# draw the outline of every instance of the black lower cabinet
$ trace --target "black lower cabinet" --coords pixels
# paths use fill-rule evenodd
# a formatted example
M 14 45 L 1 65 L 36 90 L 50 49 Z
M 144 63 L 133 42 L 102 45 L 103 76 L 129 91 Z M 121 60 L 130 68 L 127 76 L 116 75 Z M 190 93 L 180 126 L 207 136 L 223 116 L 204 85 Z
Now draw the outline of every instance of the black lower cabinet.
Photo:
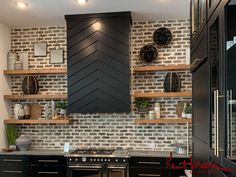
M 184 169 L 171 169 L 170 166 L 167 166 L 167 160 L 166 158 L 156 157 L 131 157 L 130 159 L 130 163 L 129 176 L 132 177 L 174 177 L 185 176 L 184 171 Z M 169 162 L 175 164 L 175 166 L 181 166 L 182 161 L 183 163 L 184 158 L 174 158 Z
M 28 156 L 24 156 L 6 155 L 0 155 L 0 176 L 3 177 L 25 177 L 29 176 L 29 161 Z
M 0 177 L 66 177 L 66 158 L 63 156 L 50 156 L 46 155 L 42 156 L 32 155 L 0 155 Z
M 53 176 L 60 177 L 65 177 L 66 175 L 66 158 L 63 156 L 32 156 L 30 157 L 31 169 L 31 176 L 38 177 L 55 177 Z

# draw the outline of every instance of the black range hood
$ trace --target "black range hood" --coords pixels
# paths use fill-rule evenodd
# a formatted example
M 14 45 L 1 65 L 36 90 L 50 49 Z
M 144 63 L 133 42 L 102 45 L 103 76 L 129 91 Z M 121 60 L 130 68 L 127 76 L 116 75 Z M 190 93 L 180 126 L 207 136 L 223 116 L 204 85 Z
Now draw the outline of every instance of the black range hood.
M 117 12 L 115 13 L 106 13 L 79 15 L 66 15 L 65 17 L 67 24 L 67 59 L 68 81 L 68 113 L 117 113 L 130 112 L 130 42 L 130 36 L 129 36 L 131 20 L 131 12 Z

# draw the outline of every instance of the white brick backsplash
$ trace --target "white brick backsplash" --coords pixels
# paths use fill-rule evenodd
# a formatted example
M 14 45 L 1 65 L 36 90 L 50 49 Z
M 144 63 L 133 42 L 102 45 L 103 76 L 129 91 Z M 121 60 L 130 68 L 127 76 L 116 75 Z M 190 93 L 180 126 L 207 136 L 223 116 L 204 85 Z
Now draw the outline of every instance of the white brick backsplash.
M 138 117 L 135 106 L 132 104 L 133 111 L 129 114 L 73 114 L 68 117 L 74 121 L 68 125 L 19 125 L 20 133 L 25 133 L 33 139 L 32 149 L 44 148 L 45 149 L 62 149 L 64 142 L 69 142 L 72 148 L 83 147 L 125 147 L 137 149 L 149 149 L 149 143 L 155 143 L 155 150 L 174 150 L 169 145 L 180 139 L 186 140 L 186 125 L 180 125 L 176 124 L 170 125 L 167 124 L 135 125 L 133 120 Z M 163 91 L 163 82 L 167 71 L 156 72 L 136 73 L 133 72 L 133 67 L 145 65 L 139 59 L 139 50 L 145 45 L 149 43 L 153 43 L 152 36 L 154 31 L 159 27 L 167 27 L 172 31 L 173 38 L 170 44 L 164 47 L 158 47 L 159 57 L 152 65 L 185 64 L 185 49 L 189 47 L 189 19 L 182 19 L 180 20 L 140 21 L 134 21 L 131 29 L 130 42 L 131 48 L 130 52 L 131 74 L 131 91 L 141 91 L 145 92 L 154 91 Z M 55 27 L 49 26 L 47 27 L 12 29 L 11 36 L 11 40 L 12 48 L 17 52 L 23 51 L 28 52 L 29 60 L 29 67 L 32 69 L 40 68 L 59 67 L 66 67 L 66 26 L 61 26 Z M 56 93 L 67 93 L 66 75 L 60 74 L 55 75 L 46 75 L 36 76 L 40 85 L 39 93 L 51 94 Z M 161 103 L 161 111 L 162 117 L 176 117 L 175 108 L 178 102 L 186 100 L 190 101 L 192 98 L 179 98 L 157 98 L 149 99 L 152 104 L 157 101 Z M 40 36 L 40 31 L 43 36 L 43 41 L 47 42 L 47 57 L 33 57 L 33 45 Z M 64 50 L 64 64 L 50 64 L 50 50 L 58 46 Z M 180 77 L 181 81 L 181 91 L 191 91 L 191 75 L 189 71 L 176 71 Z M 24 76 L 11 76 L 12 89 L 11 87 L 12 94 L 22 94 L 21 86 Z M 13 101 L 12 105 L 18 102 L 23 104 L 35 102 L 35 100 L 30 101 L 24 100 L 19 101 Z M 43 108 L 45 104 L 50 104 L 49 100 L 37 100 Z

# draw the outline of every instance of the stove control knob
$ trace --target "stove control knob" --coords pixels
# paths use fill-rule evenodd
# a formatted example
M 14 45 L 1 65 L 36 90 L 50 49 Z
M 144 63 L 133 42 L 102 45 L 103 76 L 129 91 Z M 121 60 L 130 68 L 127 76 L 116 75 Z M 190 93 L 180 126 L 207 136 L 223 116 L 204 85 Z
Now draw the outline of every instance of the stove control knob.
M 96 161 L 96 159 L 93 159 L 93 161 Z
M 72 158 L 69 158 L 70 163 L 72 160 Z
M 82 162 L 86 162 L 87 158 L 86 160 L 86 157 L 83 157 L 82 160 Z
M 97 161 L 99 162 L 100 160 L 98 157 Z
M 78 162 L 78 158 L 76 158 L 75 161 Z
M 118 159 L 116 159 L 115 162 L 118 162 Z
M 101 162 L 103 162 L 103 159 L 101 159 Z
M 108 159 L 104 159 L 105 163 L 107 160 Z
M 91 163 L 93 160 L 94 159 L 90 159 Z
M 123 162 L 126 162 L 125 158 L 124 160 L 123 158 Z
M 108 159 L 108 162 L 110 162 L 110 159 Z

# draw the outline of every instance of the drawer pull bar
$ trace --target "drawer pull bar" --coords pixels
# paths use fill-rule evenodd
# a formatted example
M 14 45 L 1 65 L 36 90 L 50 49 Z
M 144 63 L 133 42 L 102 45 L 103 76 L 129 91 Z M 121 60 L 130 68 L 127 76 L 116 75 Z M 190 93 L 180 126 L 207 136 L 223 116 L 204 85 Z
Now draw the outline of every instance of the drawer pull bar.
M 93 165 L 89 166 L 86 166 L 82 165 L 84 166 L 80 165 L 69 165 L 68 168 L 73 168 L 77 169 L 75 168 L 80 169 L 100 169 L 103 167 L 101 166 L 96 166 L 98 165 L 92 166 Z
M 160 175 L 158 174 L 138 174 L 138 176 L 142 176 L 153 177 L 160 177 Z
M 137 162 L 140 164 L 149 164 L 156 165 L 160 165 L 160 162 Z
M 38 160 L 38 162 L 43 163 L 58 163 L 60 161 L 56 160 Z
M 24 173 L 21 171 L 2 171 L 5 173 Z
M 111 169 L 126 169 L 128 167 L 122 166 L 109 166 L 106 168 Z
M 4 162 L 22 162 L 24 160 L 11 159 L 3 159 Z
M 40 172 L 42 171 L 38 172 L 38 174 L 55 174 L 55 175 L 60 173 L 58 172 Z

